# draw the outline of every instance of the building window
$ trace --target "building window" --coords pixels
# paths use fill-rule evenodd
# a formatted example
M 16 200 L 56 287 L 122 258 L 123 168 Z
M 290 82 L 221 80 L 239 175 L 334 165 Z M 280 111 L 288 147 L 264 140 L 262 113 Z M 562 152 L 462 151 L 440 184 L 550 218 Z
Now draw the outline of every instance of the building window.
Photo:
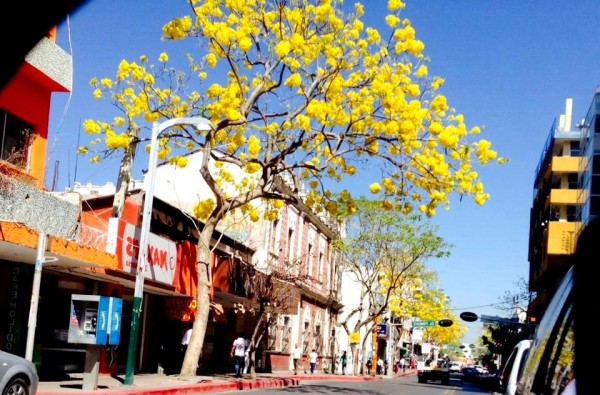
M 281 351 L 286 352 L 291 352 L 290 343 L 291 328 L 290 324 L 291 322 L 290 317 L 285 316 L 284 319 L 282 335 L 282 340 Z
M 568 207 L 567 205 L 567 220 L 568 222 L 572 222 L 577 221 L 577 207 L 573 205 L 569 205 Z
M 591 186 L 590 191 L 591 195 L 600 195 L 600 175 L 593 175 L 591 179 Z
M 33 127 L 32 125 L 3 110 L 0 110 L 0 160 L 8 162 L 15 166 L 25 169 L 27 167 L 28 157 L 29 140 L 32 135 Z
M 590 199 L 590 210 L 589 214 L 593 216 L 596 215 L 600 215 L 600 196 L 592 196 Z
M 277 325 L 273 327 L 268 327 L 267 330 L 268 330 L 267 349 L 272 350 L 276 350 L 277 344 L 276 339 L 277 341 L 277 332 L 281 329 L 283 329 L 283 325 L 280 323 L 282 322 L 281 317 L 278 317 L 277 321 Z
M 592 174 L 600 174 L 600 157 L 594 156 L 592 162 Z
M 568 187 L 568 189 L 578 189 L 578 174 L 576 173 L 571 173 L 567 175 Z
M 307 272 L 306 270 L 307 276 L 311 277 L 313 268 L 312 267 L 312 262 L 313 246 L 312 242 L 308 244 L 308 246 L 306 260 Z
M 309 336 L 310 334 L 309 329 L 310 325 L 308 321 L 304 321 L 304 327 L 302 335 L 303 337 L 302 345 L 303 353 L 308 353 Z
M 276 220 L 272 222 L 271 230 L 270 245 L 271 252 L 275 254 L 278 254 L 278 250 L 277 245 L 278 243 L 277 232 L 279 221 L 280 220 Z
M 570 146 L 570 156 L 580 156 L 580 145 L 579 141 L 571 141 Z
M 295 257 L 294 258 L 293 246 L 294 230 L 291 228 L 288 229 L 287 250 L 287 258 L 289 262 L 293 262 Z
M 321 333 L 321 326 L 322 325 L 318 324 L 315 326 L 314 339 L 314 348 L 318 351 L 316 352 L 321 353 L 321 346 L 322 342 Z
M 318 280 L 322 282 L 323 276 L 324 256 L 324 255 L 323 251 L 319 253 L 318 264 Z

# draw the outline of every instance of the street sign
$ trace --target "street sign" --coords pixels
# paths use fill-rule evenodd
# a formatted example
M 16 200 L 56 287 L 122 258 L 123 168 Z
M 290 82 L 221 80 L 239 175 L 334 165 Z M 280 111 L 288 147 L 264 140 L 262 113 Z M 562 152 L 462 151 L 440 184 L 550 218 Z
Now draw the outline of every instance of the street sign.
M 387 338 L 388 334 L 388 328 L 386 323 L 381 323 L 377 324 L 377 334 L 378 338 Z
M 411 338 L 413 342 L 421 342 L 423 339 L 423 329 L 421 328 L 414 328 L 412 333 Z
M 417 328 L 428 327 L 436 326 L 436 324 L 435 320 L 425 320 L 423 321 L 413 321 L 412 324 L 413 328 Z

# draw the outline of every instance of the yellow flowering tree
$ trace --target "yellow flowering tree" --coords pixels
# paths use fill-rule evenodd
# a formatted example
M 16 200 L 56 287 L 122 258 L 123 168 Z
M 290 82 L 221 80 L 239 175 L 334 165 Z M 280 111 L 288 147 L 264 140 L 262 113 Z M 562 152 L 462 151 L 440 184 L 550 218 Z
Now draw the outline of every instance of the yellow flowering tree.
M 404 319 L 431 320 L 438 322 L 443 319 L 450 319 L 454 323 L 448 327 L 435 326 L 423 328 L 423 337 L 438 346 L 449 346 L 458 343 L 466 332 L 466 327 L 456 316 L 453 307 L 442 290 L 437 285 L 437 274 L 431 270 L 425 269 L 419 272 L 419 276 L 410 278 L 399 288 L 392 291 L 389 301 L 389 310 L 393 315 Z
M 361 339 L 361 355 L 366 355 L 366 346 L 373 328 L 386 311 L 390 311 L 394 317 L 405 317 L 405 314 L 399 315 L 400 307 L 404 309 L 413 302 L 415 284 L 421 284 L 430 273 L 426 268 L 427 260 L 448 257 L 450 246 L 445 243 L 442 238 L 435 234 L 435 228 L 415 215 L 402 216 L 387 210 L 381 202 L 361 198 L 355 200 L 356 212 L 347 218 L 347 237 L 336 241 L 335 246 L 339 249 L 341 257 L 341 269 L 346 277 L 356 284 L 355 288 L 360 290 L 360 304 L 346 307 L 344 318 L 339 324 L 349 333 L 360 333 L 362 328 L 366 329 L 366 336 Z M 355 345 L 351 345 L 353 356 L 356 351 Z M 404 296 L 400 301 L 398 295 Z
M 459 343 L 466 332 L 466 327 L 454 312 L 453 307 L 446 297 L 445 293 L 440 289 L 435 287 L 435 273 L 428 273 L 429 280 L 423 283 L 423 287 L 419 291 L 419 297 L 412 299 L 407 303 L 403 295 L 394 294 L 390 299 L 390 310 L 399 316 L 406 317 L 415 317 L 419 320 L 432 320 L 436 322 L 447 319 L 452 321 L 452 325 L 448 327 L 442 327 L 438 325 L 423 328 L 423 338 L 438 346 L 447 346 Z
M 364 165 L 378 169 L 381 179 L 373 181 L 370 190 L 386 209 L 405 214 L 419 212 L 432 217 L 437 207 L 449 208 L 451 195 L 469 196 L 482 205 L 488 198 L 475 167 L 494 161 L 502 161 L 486 139 L 479 139 L 480 128 L 467 126 L 463 115 L 450 106 L 441 91 L 443 78 L 429 75 L 423 46 L 409 20 L 402 18 L 403 1 L 388 0 L 387 14 L 378 28 L 364 25 L 364 6 L 358 3 L 351 7 L 335 0 L 188 0 L 192 13 L 169 21 L 162 29 L 164 40 L 189 40 L 197 52 L 185 54 L 190 70 L 178 71 L 168 66 L 169 56 L 162 54 L 154 66 L 144 55 L 137 61 L 121 61 L 114 79 L 92 80 L 95 98 L 108 97 L 123 114 L 111 121 L 86 120 L 85 131 L 95 136 L 90 145 L 79 149 L 99 162 L 106 152 L 126 152 L 145 139 L 140 133 L 149 123 L 160 119 L 200 115 L 211 120 L 215 128 L 205 132 L 182 126 L 173 127 L 161 134 L 159 158 L 185 167 L 184 153 L 200 149 L 206 158 L 198 172 L 213 195 L 210 201 L 199 202 L 193 213 L 205 223 L 198 243 L 199 280 L 197 313 L 192 337 L 180 374 L 193 376 L 204 340 L 209 302 L 209 241 L 216 226 L 231 210 L 241 210 L 253 220 L 258 220 L 257 198 L 273 202 L 298 199 L 297 195 L 278 192 L 271 187 L 276 179 L 282 176 L 296 186 L 309 185 L 304 203 L 317 212 L 335 213 L 340 206 L 354 210 L 354 197 L 345 189 L 333 199 L 332 185 L 358 173 Z M 229 166 L 243 169 L 246 175 L 234 178 Z M 273 209 L 262 214 L 273 219 Z

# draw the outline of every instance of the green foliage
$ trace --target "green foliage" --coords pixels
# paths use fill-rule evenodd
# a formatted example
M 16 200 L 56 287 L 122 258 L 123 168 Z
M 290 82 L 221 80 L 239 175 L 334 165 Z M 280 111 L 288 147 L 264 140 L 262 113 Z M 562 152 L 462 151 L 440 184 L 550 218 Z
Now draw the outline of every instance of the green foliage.
M 501 360 L 506 360 L 515 345 L 520 341 L 526 339 L 531 338 L 533 334 L 534 328 L 530 326 L 517 324 L 513 325 L 507 324 L 493 324 L 488 326 L 486 333 L 482 337 L 482 345 L 488 348 L 490 356 L 494 354 L 503 356 Z

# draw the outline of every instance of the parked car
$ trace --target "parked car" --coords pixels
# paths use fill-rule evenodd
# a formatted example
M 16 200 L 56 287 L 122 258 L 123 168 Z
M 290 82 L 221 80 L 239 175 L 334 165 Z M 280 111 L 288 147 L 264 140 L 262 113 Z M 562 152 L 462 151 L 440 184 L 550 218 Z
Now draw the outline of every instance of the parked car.
M 472 382 L 476 383 L 479 382 L 480 378 L 480 374 L 478 370 L 474 367 L 469 367 L 469 366 L 461 369 L 461 382 Z
M 37 390 L 39 379 L 35 365 L 30 361 L 24 358 L 4 351 L 0 351 L 0 389 L 2 394 L 34 395 Z
M 517 385 L 516 394 L 563 393 L 559 388 L 565 386 L 571 378 L 574 371 L 574 332 L 573 296 L 574 269 L 571 268 L 553 297 L 536 331 L 522 374 L 522 378 Z
M 459 373 L 461 370 L 461 364 L 458 362 L 451 362 L 449 369 L 451 373 Z
M 516 389 L 518 382 L 521 377 L 527 356 L 529 352 L 531 344 L 531 340 L 525 339 L 516 344 L 500 372 L 495 377 L 494 387 L 493 389 L 495 393 L 500 393 L 504 395 L 515 395 Z

